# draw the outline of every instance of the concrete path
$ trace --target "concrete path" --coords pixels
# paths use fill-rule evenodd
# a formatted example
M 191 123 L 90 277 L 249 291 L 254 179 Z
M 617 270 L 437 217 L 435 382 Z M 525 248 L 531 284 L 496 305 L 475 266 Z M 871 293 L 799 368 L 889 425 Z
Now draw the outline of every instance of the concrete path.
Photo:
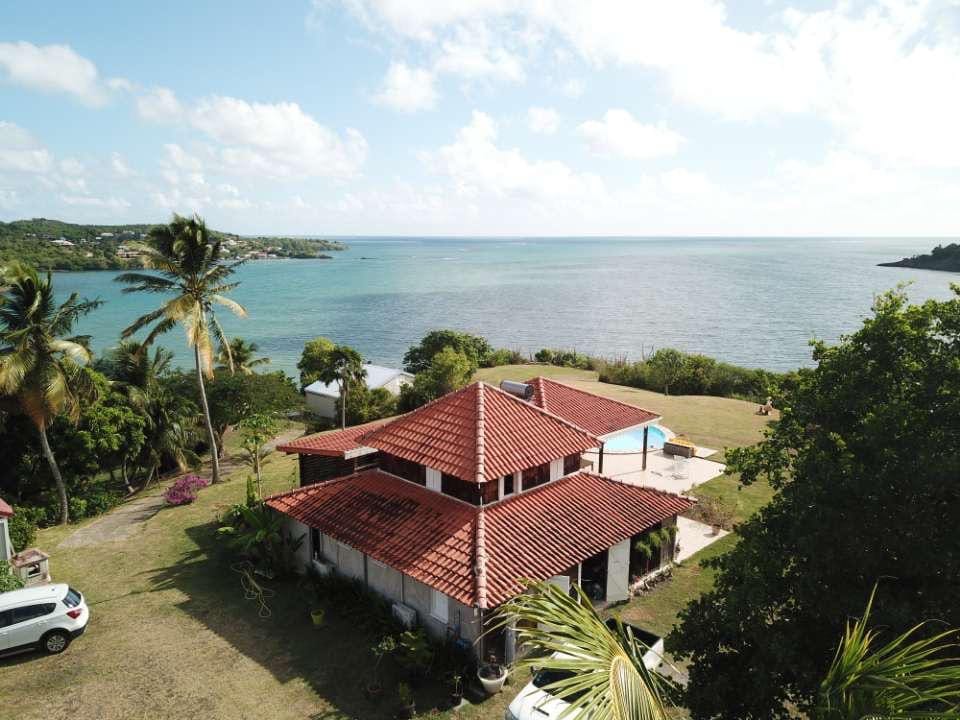
M 164 480 L 161 486 L 152 486 L 147 494 L 129 500 L 106 514 L 79 528 L 61 542 L 58 546 L 67 548 L 88 546 L 111 542 L 123 541 L 139 530 L 145 522 L 158 513 L 165 505 L 161 489 L 181 475 Z M 296 427 L 280 434 L 265 446 L 271 452 L 277 445 L 289 442 L 301 436 L 302 430 Z M 226 477 L 243 466 L 238 457 L 226 457 L 220 463 L 221 476 Z M 210 467 L 207 461 L 198 473 L 209 475 Z
M 720 530 L 718 534 L 714 534 L 711 526 L 679 515 L 677 519 L 677 542 L 679 546 L 679 551 L 676 558 L 676 562 L 681 562 L 730 533 L 725 530 Z

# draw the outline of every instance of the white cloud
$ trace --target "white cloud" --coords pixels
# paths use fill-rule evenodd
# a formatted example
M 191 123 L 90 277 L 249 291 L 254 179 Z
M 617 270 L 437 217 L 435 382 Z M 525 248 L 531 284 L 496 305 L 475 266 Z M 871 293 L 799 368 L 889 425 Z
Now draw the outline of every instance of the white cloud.
M 118 177 L 123 178 L 131 176 L 133 172 L 120 153 L 114 151 L 111 155 L 110 165 L 111 169 Z
M 559 126 L 560 120 L 559 115 L 555 109 L 534 106 L 529 108 L 527 112 L 527 125 L 532 132 L 540 134 L 552 134 L 556 132 Z
M 517 54 L 510 51 L 494 39 L 495 34 L 490 32 L 483 23 L 470 26 L 460 26 L 455 29 L 452 36 L 440 44 L 440 55 L 435 64 L 436 72 L 453 74 L 469 80 L 485 78 L 496 79 L 512 82 L 522 82 L 525 78 L 522 58 Z
M 432 108 L 436 104 L 437 94 L 434 86 L 435 76 L 431 71 L 421 68 L 413 68 L 402 62 L 392 62 L 386 74 L 381 89 L 375 96 L 375 100 L 380 103 L 402 112 L 411 113 Z
M 74 206 L 100 208 L 112 210 L 122 210 L 131 207 L 130 202 L 122 198 L 114 197 L 106 197 L 106 198 L 86 196 L 81 196 L 61 195 L 60 198 L 66 205 Z
M 165 154 L 164 162 L 177 170 L 197 173 L 202 171 L 204 166 L 201 159 L 183 149 L 180 145 L 173 143 L 169 143 L 164 146 Z
M 576 99 L 582 96 L 586 88 L 585 82 L 583 80 L 576 78 L 568 80 L 561 85 L 561 92 L 569 98 Z
M 571 2 L 567 0 L 466 0 L 454 4 L 432 0 L 354 0 L 350 6 L 369 27 L 421 44 L 429 52 L 456 37 L 462 27 L 483 28 L 489 33 L 506 27 L 516 35 L 542 33 L 597 68 L 613 65 L 654 71 L 673 99 L 728 121 L 752 122 L 772 116 L 801 113 L 826 119 L 849 147 L 901 163 L 946 167 L 960 167 L 960 94 L 951 91 L 960 75 L 960 42 L 951 20 L 956 4 L 918 0 L 887 0 L 878 4 L 841 2 L 823 11 L 769 10 L 756 31 L 737 28 L 722 0 L 678 0 L 668 3 L 611 1 Z M 583 83 L 573 79 L 560 89 L 574 97 L 582 93 Z
M 5 170 L 39 174 L 48 172 L 53 167 L 53 158 L 50 152 L 40 144 L 38 140 L 28 131 L 13 123 L 0 121 L 0 170 Z
M 176 123 L 182 119 L 184 111 L 183 107 L 172 90 L 165 87 L 155 87 L 141 95 L 136 102 L 137 109 L 140 116 L 149 121 L 159 123 Z
M 496 145 L 497 127 L 493 119 L 485 113 L 474 110 L 470 124 L 460 130 L 454 142 L 422 157 L 433 171 L 449 176 L 459 195 L 470 196 L 488 194 L 499 197 L 523 197 L 531 199 L 554 198 L 558 197 L 582 199 L 603 191 L 603 182 L 596 175 L 576 173 L 563 163 L 556 161 L 534 161 L 527 159 L 518 149 L 501 149 Z
M 636 120 L 628 111 L 621 109 L 609 109 L 601 120 L 593 120 L 582 123 L 576 130 L 587 143 L 593 153 L 601 155 L 615 155 L 633 159 L 646 159 L 675 155 L 684 141 L 681 135 L 663 125 L 644 124 Z
M 368 146 L 360 131 L 348 127 L 342 137 L 319 123 L 295 103 L 252 103 L 232 97 L 214 96 L 200 101 L 190 113 L 191 124 L 224 146 L 220 152 L 220 160 L 226 166 L 236 171 L 268 175 L 272 177 L 320 176 L 347 179 L 356 175 L 366 158 Z
M 0 70 L 10 82 L 35 90 L 66 93 L 91 106 L 101 105 L 108 101 L 111 90 L 121 87 L 127 80 L 116 78 L 103 82 L 95 64 L 66 45 L 52 45 L 38 46 L 28 42 L 0 42 Z
M 67 175 L 76 176 L 83 174 L 85 171 L 85 166 L 77 158 L 69 157 L 60 161 L 60 168 L 63 173 Z

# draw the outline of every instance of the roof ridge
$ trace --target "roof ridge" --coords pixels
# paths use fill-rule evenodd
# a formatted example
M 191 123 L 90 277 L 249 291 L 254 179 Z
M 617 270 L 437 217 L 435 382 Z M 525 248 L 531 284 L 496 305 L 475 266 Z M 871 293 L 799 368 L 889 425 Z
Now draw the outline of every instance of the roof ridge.
M 661 414 L 643 407 L 627 403 L 607 396 L 581 389 L 554 379 L 540 375 L 532 378 L 540 383 L 542 389 L 542 383 L 545 381 L 591 397 L 595 397 L 635 410 L 640 410 L 651 414 L 657 417 L 662 418 Z M 541 397 L 544 393 L 541 389 Z
M 475 589 L 477 605 L 480 609 L 485 609 L 487 604 L 487 571 L 486 567 L 487 557 L 485 542 L 485 511 L 481 505 L 476 515 L 475 542 Z
M 478 383 L 477 395 L 476 438 L 476 475 L 475 480 L 478 484 L 484 482 L 485 468 L 485 428 L 484 405 L 484 383 Z
M 567 477 L 573 477 L 578 474 L 586 475 L 612 483 L 634 487 L 657 494 L 666 496 L 686 499 L 690 499 L 689 496 L 671 492 L 647 485 L 638 485 L 620 480 L 604 475 L 586 470 L 581 469 L 579 472 Z
M 529 408 L 563 424 L 576 431 L 585 435 L 592 440 L 596 440 L 598 444 L 601 442 L 599 437 L 591 433 L 587 430 L 564 418 L 550 411 L 522 399 L 495 386 L 487 385 L 497 392 L 513 401 L 520 403 L 525 407 Z

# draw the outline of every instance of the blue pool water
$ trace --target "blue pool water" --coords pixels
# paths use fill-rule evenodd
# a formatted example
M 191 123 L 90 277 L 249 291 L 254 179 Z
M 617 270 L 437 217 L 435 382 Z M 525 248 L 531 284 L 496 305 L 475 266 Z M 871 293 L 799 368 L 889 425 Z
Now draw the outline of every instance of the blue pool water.
M 607 440 L 604 444 L 604 452 L 640 452 L 643 448 L 643 428 L 639 428 L 619 434 Z M 648 449 L 657 449 L 662 448 L 667 438 L 666 432 L 658 426 L 648 426 Z

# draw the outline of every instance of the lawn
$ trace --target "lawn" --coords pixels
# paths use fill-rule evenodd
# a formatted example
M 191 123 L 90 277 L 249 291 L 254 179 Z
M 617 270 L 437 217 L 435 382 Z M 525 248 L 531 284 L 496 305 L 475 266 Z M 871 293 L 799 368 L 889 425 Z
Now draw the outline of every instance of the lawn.
M 80 720 L 132 718 L 223 719 L 250 718 L 292 719 L 385 718 L 392 716 L 391 702 L 369 702 L 361 690 L 371 663 L 370 640 L 333 612 L 322 630 L 313 630 L 307 612 L 312 604 L 307 588 L 296 582 L 276 583 L 270 618 L 259 618 L 256 605 L 244 598 L 239 579 L 215 534 L 217 515 L 243 498 L 245 470 L 238 470 L 225 483 L 203 490 L 194 505 L 163 509 L 139 523 L 125 540 L 74 547 L 59 546 L 77 527 L 42 529 L 35 544 L 49 552 L 54 580 L 73 584 L 86 595 L 92 611 L 89 632 L 60 656 L 23 655 L 0 660 L 0 720 Z M 717 448 L 757 441 L 763 425 L 748 403 L 717 398 L 672 397 L 596 383 L 594 374 L 560 369 L 511 367 L 482 372 L 484 379 L 523 378 L 541 372 L 585 388 L 654 409 L 664 415 L 664 424 Z M 697 556 L 674 571 L 673 579 L 621 609 L 624 615 L 663 633 L 686 601 L 710 587 L 711 573 L 699 568 Z M 770 496 L 766 486 L 737 491 L 735 479 L 720 477 L 697 490 L 739 499 L 738 516 L 745 517 Z M 436 713 L 430 717 L 460 717 L 475 720 L 499 720 L 507 703 L 523 682 L 519 677 L 502 695 L 453 715 Z M 295 486 L 297 476 L 295 458 L 274 454 L 266 461 L 267 491 L 274 492 Z M 731 535 L 700 555 L 716 553 L 736 542 Z

